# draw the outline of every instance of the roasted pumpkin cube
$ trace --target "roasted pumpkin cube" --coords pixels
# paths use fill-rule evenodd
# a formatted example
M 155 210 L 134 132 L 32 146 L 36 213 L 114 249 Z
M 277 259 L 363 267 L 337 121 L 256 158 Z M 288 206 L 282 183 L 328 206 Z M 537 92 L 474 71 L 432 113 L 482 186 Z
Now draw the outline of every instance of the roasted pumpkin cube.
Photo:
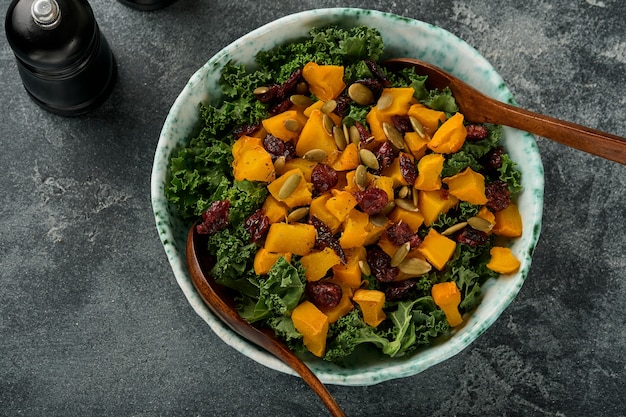
M 302 74 L 303 78 L 307 81 L 311 93 L 321 100 L 329 100 L 337 98 L 346 87 L 346 85 L 343 79 L 344 75 L 344 67 L 335 65 L 319 65 L 314 62 L 309 62 L 303 67 Z
M 328 317 L 312 303 L 308 301 L 304 301 L 296 307 L 292 313 L 291 318 L 295 328 L 303 337 L 303 342 L 306 348 L 314 355 L 320 357 L 324 355 L 326 348 L 326 342 L 329 324 Z
M 418 198 L 418 207 L 424 218 L 424 225 L 429 226 L 438 219 L 439 214 L 444 213 L 456 206 L 458 202 L 457 198 L 442 190 L 436 190 L 432 191 L 420 191 Z
M 494 212 L 495 220 L 495 224 L 492 231 L 496 235 L 514 238 L 522 235 L 523 228 L 522 219 L 517 205 L 511 202 L 506 209 Z
M 418 175 L 414 184 L 414 188 L 419 190 L 432 191 L 441 189 L 442 183 L 441 174 L 445 160 L 442 154 L 433 153 L 423 157 L 418 161 L 417 166 Z
M 465 170 L 453 176 L 445 178 L 442 180 L 448 187 L 449 193 L 461 200 L 477 205 L 483 205 L 487 203 L 487 198 L 485 194 L 485 179 L 483 175 L 474 171 L 469 166 Z
M 520 266 L 520 262 L 510 249 L 511 248 L 494 246 L 490 251 L 491 259 L 486 265 L 490 270 L 503 274 L 508 274 L 516 272 Z
M 436 130 L 428 144 L 428 148 L 435 152 L 439 153 L 448 154 L 456 152 L 461 149 L 465 141 L 467 134 L 467 130 L 464 124 L 464 116 L 460 113 L 456 113 L 448 119 Z
M 320 251 L 311 252 L 301 257 L 300 261 L 305 269 L 305 276 L 308 281 L 317 281 L 324 277 L 331 268 L 336 265 L 341 263 L 341 259 L 332 248 L 327 247 Z
M 354 294 L 353 299 L 359 306 L 362 312 L 365 323 L 376 328 L 387 317 L 383 309 L 386 299 L 384 292 L 376 290 L 358 289 Z
M 315 244 L 316 236 L 316 230 L 314 226 L 302 223 L 294 223 L 290 224 L 284 223 L 274 223 L 271 224 L 266 237 L 264 246 L 268 251 L 278 253 L 292 253 L 296 255 L 303 256 L 310 253 Z
M 453 240 L 439 233 L 434 229 L 430 229 L 423 241 L 417 248 L 418 252 L 426 258 L 427 261 L 437 269 L 440 270 L 444 269 L 445 265 L 452 257 L 456 249 L 456 242 Z
M 333 275 L 335 280 L 343 284 L 352 288 L 359 288 L 361 284 L 362 273 L 359 261 L 366 261 L 366 250 L 364 246 L 360 246 L 344 250 L 346 258 L 346 264 L 339 264 L 332 267 Z
M 368 234 L 367 227 L 369 223 L 369 215 L 357 209 L 352 209 L 343 222 L 343 230 L 339 239 L 339 244 L 343 249 L 347 249 L 362 246 L 367 238 Z
M 289 263 L 291 260 L 291 253 L 274 253 L 267 250 L 266 248 L 262 247 L 256 252 L 253 265 L 255 273 L 258 275 L 263 275 L 268 274 L 272 267 L 273 267 L 280 257 L 284 257 Z
M 270 193 L 276 200 L 281 202 L 291 208 L 308 205 L 312 202 L 312 185 L 305 180 L 304 175 L 299 168 L 287 171 L 278 178 L 270 183 L 267 188 Z M 281 197 L 281 195 L 287 182 L 292 176 L 296 176 L 300 177 L 300 180 L 287 196 Z

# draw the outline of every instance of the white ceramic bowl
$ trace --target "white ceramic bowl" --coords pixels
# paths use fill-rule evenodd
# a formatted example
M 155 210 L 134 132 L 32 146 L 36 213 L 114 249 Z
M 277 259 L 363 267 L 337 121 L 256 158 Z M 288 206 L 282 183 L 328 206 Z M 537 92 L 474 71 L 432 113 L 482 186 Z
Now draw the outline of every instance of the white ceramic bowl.
M 152 201 L 158 232 L 178 283 L 193 308 L 222 340 L 243 354 L 272 369 L 295 375 L 291 369 L 269 354 L 237 336 L 209 311 L 196 291 L 189 277 L 185 260 L 185 240 L 189 225 L 182 222 L 164 196 L 168 161 L 175 148 L 186 143 L 199 122 L 198 103 L 202 101 L 218 102 L 220 93 L 218 82 L 222 67 L 230 60 L 252 66 L 257 50 L 264 50 L 308 35 L 311 28 L 331 24 L 350 26 L 364 24 L 379 30 L 386 46 L 385 58 L 395 57 L 414 57 L 430 62 L 452 73 L 485 93 L 502 101 L 513 103 L 512 95 L 492 66 L 473 48 L 447 31 L 423 22 L 376 11 L 345 8 L 333 8 L 307 11 L 284 17 L 259 28 L 244 36 L 221 50 L 193 75 L 173 105 L 164 124 L 155 154 L 151 185 Z M 372 362 L 365 360 L 348 369 L 317 360 L 308 364 L 324 383 L 343 385 L 368 385 L 391 379 L 414 375 L 458 353 L 470 344 L 490 326 L 517 295 L 529 271 L 532 256 L 541 228 L 543 189 L 543 168 L 533 135 L 504 127 L 504 146 L 522 170 L 524 190 L 518 200 L 524 226 L 523 236 L 515 241 L 511 249 L 521 261 L 521 267 L 516 274 L 489 281 L 484 287 L 484 299 L 465 325 L 444 342 L 417 352 L 409 357 Z

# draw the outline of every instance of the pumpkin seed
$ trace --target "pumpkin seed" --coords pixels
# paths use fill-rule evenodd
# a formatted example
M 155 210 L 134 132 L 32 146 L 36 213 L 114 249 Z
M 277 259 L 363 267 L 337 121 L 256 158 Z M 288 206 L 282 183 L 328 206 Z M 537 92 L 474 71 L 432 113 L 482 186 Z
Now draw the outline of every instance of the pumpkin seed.
M 372 214 L 369 218 L 370 222 L 375 226 L 379 227 L 383 227 L 388 223 L 388 219 L 384 214 L 380 213 Z
M 365 165 L 360 165 L 356 168 L 355 172 L 354 181 L 357 186 L 362 189 L 366 188 L 368 181 L 367 169 Z
M 392 267 L 396 267 L 402 263 L 404 261 L 410 250 L 410 242 L 406 242 L 400 246 L 399 247 L 395 252 L 391 259 L 391 265 Z
M 388 139 L 392 144 L 393 146 L 399 150 L 405 149 L 405 144 L 402 133 L 396 128 L 391 124 L 387 122 L 383 122 L 383 130 Z
M 302 127 L 298 121 L 299 120 L 288 118 L 283 121 L 283 126 L 284 124 L 285 129 L 291 132 L 298 132 L 300 131 Z
M 425 138 L 426 134 L 424 128 L 422 124 L 418 119 L 413 116 L 409 116 L 410 123 L 414 130 L 421 138 Z
M 290 99 L 291 103 L 297 106 L 304 107 L 308 107 L 314 103 L 313 101 L 310 97 L 300 94 L 295 94 L 291 96 L 290 95 Z
M 335 100 L 331 99 L 332 100 L 325 101 L 323 105 L 320 107 L 320 111 L 325 114 L 329 114 L 333 112 L 337 107 L 337 103 Z
M 413 204 L 413 202 L 406 199 L 398 198 L 397 197 L 394 201 L 397 206 L 403 209 L 408 211 L 415 212 L 419 211 L 419 210 L 416 205 Z
M 374 95 L 372 91 L 366 86 L 360 83 L 352 83 L 348 89 L 348 96 L 359 105 L 368 105 L 374 103 Z
M 461 222 L 449 227 L 442 232 L 441 234 L 445 236 L 448 236 L 462 229 L 468 225 L 468 222 Z
M 295 209 L 288 214 L 287 219 L 288 222 L 296 222 L 306 217 L 309 213 L 309 207 L 301 207 Z
M 344 133 L 344 129 L 342 127 L 338 126 L 333 126 L 333 136 L 338 149 L 342 151 L 346 148 L 347 144 L 347 140 Z
M 350 143 L 351 142 L 350 137 L 350 130 L 347 125 L 343 124 L 342 125 L 342 129 L 344 137 L 345 137 L 346 143 Z
M 489 221 L 488 220 L 481 217 L 475 216 L 468 218 L 467 223 L 474 229 L 483 232 L 490 232 L 494 226 L 494 224 Z
M 417 190 L 415 188 L 412 192 L 412 199 L 413 205 L 417 208 L 419 207 L 418 200 L 418 195 L 419 195 Z
M 387 93 L 383 93 L 379 98 L 377 102 L 377 106 L 378 110 L 384 110 L 391 106 L 393 102 L 393 97 L 391 94 Z
M 398 193 L 398 197 L 402 199 L 404 199 L 408 196 L 410 191 L 408 186 L 403 186 L 399 189 Z
M 286 157 L 284 156 L 279 156 L 274 162 L 274 168 L 276 172 L 277 176 L 283 173 L 286 163 Z
M 304 159 L 308 161 L 315 162 L 320 162 L 326 159 L 327 157 L 327 153 L 323 149 L 319 149 L 315 148 L 317 149 L 312 149 L 306 152 L 302 157 Z
M 293 174 L 287 178 L 279 190 L 278 194 L 278 198 L 282 200 L 288 198 L 298 187 L 301 181 L 301 176 L 298 174 Z
M 366 261 L 360 260 L 358 263 L 360 269 L 362 274 L 366 276 L 371 276 L 371 269 L 367 263 Z
M 265 86 L 261 86 L 254 89 L 253 92 L 254 95 L 261 95 L 266 93 L 269 91 L 269 87 Z
M 333 119 L 327 114 L 323 114 L 322 121 L 323 123 L 323 127 L 327 134 L 332 136 L 333 134 L 333 128 L 335 125 Z
M 416 277 L 421 276 L 431 271 L 432 267 L 428 262 L 420 258 L 412 258 L 405 258 L 398 266 L 399 270 L 408 276 L 406 278 Z
M 373 152 L 367 149 L 364 148 L 359 150 L 359 155 L 362 163 L 369 168 L 373 169 L 374 170 L 378 170 L 379 168 L 379 164 L 378 160 Z
M 360 145 L 360 134 L 357 127 L 353 125 L 349 127 L 349 136 L 350 142 L 356 144 L 356 145 Z

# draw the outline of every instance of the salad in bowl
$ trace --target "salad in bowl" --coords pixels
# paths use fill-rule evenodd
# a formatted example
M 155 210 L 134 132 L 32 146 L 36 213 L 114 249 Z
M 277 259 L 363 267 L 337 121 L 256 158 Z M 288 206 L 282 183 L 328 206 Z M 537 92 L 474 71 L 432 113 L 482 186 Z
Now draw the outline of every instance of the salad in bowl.
M 240 315 L 249 322 L 270 328 L 315 371 L 324 383 L 362 384 L 413 374 L 460 351 L 488 327 L 515 296 L 527 272 L 539 229 L 541 209 L 541 167 L 532 136 L 494 125 L 473 123 L 461 114 L 449 89 L 429 89 L 427 78 L 410 68 L 394 71 L 385 66 L 385 58 L 403 55 L 424 59 L 425 51 L 403 51 L 395 38 L 388 43 L 390 20 L 444 40 L 449 34 L 426 24 L 376 12 L 348 9 L 325 9 L 284 18 L 282 25 L 307 22 L 293 38 L 281 38 L 272 23 L 256 32 L 269 40 L 245 58 L 236 47 L 217 55 L 193 77 L 168 116 L 157 151 L 153 176 L 153 201 L 160 233 L 178 280 L 191 302 L 223 339 L 252 358 L 287 373 L 291 371 L 234 334 L 204 309 L 188 278 L 181 253 L 186 229 L 193 227 L 208 238 L 207 252 L 214 260 L 210 275 L 219 283 L 233 290 Z M 462 53 L 479 55 L 459 40 L 451 41 Z M 509 142 L 514 135 L 522 136 L 523 144 Z

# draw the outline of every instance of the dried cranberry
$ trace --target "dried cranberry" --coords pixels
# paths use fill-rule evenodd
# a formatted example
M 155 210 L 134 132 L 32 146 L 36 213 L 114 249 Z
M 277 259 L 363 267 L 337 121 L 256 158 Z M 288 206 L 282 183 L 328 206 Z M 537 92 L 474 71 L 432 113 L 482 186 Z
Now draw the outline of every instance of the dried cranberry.
M 316 230 L 316 234 L 315 249 L 321 250 L 328 247 L 334 250 L 341 260 L 344 265 L 347 261 L 347 258 L 343 249 L 339 243 L 338 239 L 334 237 L 330 228 L 321 220 L 314 216 L 309 219 L 309 223 L 314 226 Z
M 486 243 L 490 239 L 487 233 L 474 229 L 471 227 L 465 227 L 456 235 L 456 239 L 458 243 L 465 244 L 471 246 L 480 246 Z
M 335 99 L 337 105 L 334 111 L 334 113 L 341 117 L 343 117 L 345 114 L 350 104 L 351 100 L 347 95 L 341 95 Z
M 414 234 L 408 224 L 404 222 L 398 222 L 400 223 L 395 223 L 386 229 L 385 233 L 389 239 L 395 246 L 399 246 L 410 240 L 410 239 Z
M 383 190 L 378 188 L 370 187 L 362 191 L 358 191 L 355 195 L 358 204 L 362 211 L 370 215 L 372 215 L 380 212 L 384 209 L 387 204 L 389 199 L 387 193 Z
M 261 239 L 266 233 L 269 229 L 270 225 L 269 218 L 265 214 L 264 210 L 259 209 L 244 221 L 244 228 L 251 236 L 251 242 L 255 242 Z
M 340 303 L 342 296 L 342 290 L 340 285 L 326 281 L 314 281 L 306 283 L 305 294 L 308 300 L 319 308 L 323 309 L 336 307 Z
M 405 280 L 401 281 L 390 282 L 386 285 L 384 289 L 385 297 L 387 301 L 400 300 L 406 298 L 409 294 L 410 290 L 416 287 L 415 281 L 411 280 Z
M 375 247 L 367 251 L 367 262 L 371 270 L 374 277 L 381 282 L 389 282 L 394 281 L 397 277 L 399 272 L 398 268 L 391 266 L 391 257 L 381 249 L 379 247 Z
M 235 139 L 237 139 L 245 135 L 250 135 L 255 132 L 260 128 L 260 124 L 245 124 L 238 127 L 233 130 L 233 135 Z
M 502 156 L 504 153 L 504 148 L 500 146 L 490 151 L 485 157 L 485 161 L 484 164 L 490 168 L 494 169 L 498 169 L 502 167 Z
M 292 105 L 292 104 L 289 98 L 285 98 L 277 102 L 271 106 L 270 107 L 268 111 L 271 116 L 277 115 L 282 113 L 288 110 Z
M 417 177 L 417 169 L 414 163 L 407 154 L 402 153 L 399 157 L 399 164 L 400 172 L 402 176 L 409 185 L 413 185 Z
M 389 87 L 391 84 L 377 63 L 371 60 L 365 60 L 364 62 L 370 71 L 377 79 L 381 81 L 382 85 L 385 87 Z
M 510 200 L 510 192 L 508 188 L 508 184 L 504 181 L 500 180 L 496 180 L 485 185 L 485 194 L 488 200 L 486 206 L 490 208 L 495 211 L 499 211 L 504 209 L 509 206 Z
M 379 164 L 379 168 L 381 171 L 390 166 L 394 159 L 394 153 L 392 145 L 389 141 L 384 141 L 381 145 L 376 151 L 375 154 Z
M 374 95 L 379 95 L 382 90 L 383 86 L 381 81 L 377 79 L 371 78 L 363 78 L 365 79 L 360 79 L 355 81 L 355 83 L 358 83 L 363 85 L 367 87 L 371 90 Z
M 311 181 L 316 191 L 321 193 L 329 190 L 335 186 L 338 182 L 338 175 L 336 170 L 325 164 L 319 163 L 312 169 L 311 176 Z
M 292 158 L 295 154 L 295 147 L 292 141 L 284 141 L 270 134 L 268 134 L 263 140 L 263 146 L 265 150 L 269 153 L 273 160 L 277 159 L 278 157 L 283 156 L 288 160 Z
M 476 141 L 484 139 L 488 136 L 489 133 L 487 128 L 483 125 L 475 124 L 471 124 L 466 126 L 467 134 L 465 139 L 472 141 Z
M 219 200 L 213 202 L 209 208 L 202 214 L 202 222 L 197 225 L 196 228 L 197 233 L 202 234 L 208 234 L 210 235 L 224 229 L 228 226 L 230 201 L 226 200 Z
M 394 126 L 397 130 L 403 134 L 407 132 L 413 131 L 413 129 L 410 121 L 409 116 L 407 116 L 394 115 L 391 119 Z

